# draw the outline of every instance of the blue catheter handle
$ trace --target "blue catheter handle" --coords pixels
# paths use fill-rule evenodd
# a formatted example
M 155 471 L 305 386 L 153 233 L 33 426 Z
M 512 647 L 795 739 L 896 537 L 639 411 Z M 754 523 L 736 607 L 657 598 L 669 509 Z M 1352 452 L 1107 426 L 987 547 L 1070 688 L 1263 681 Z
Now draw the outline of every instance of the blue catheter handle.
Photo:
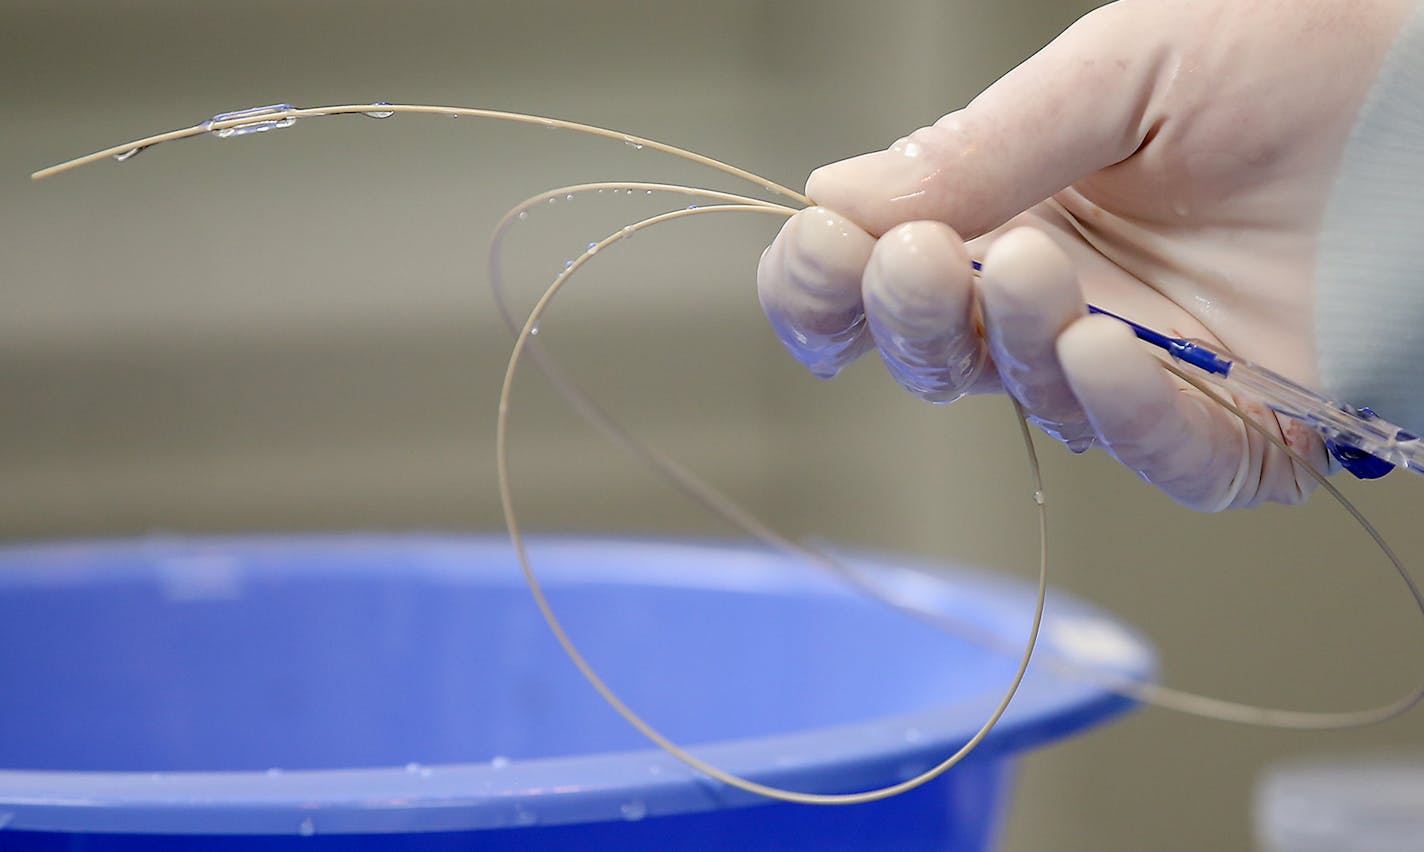
M 1409 432 L 1382 419 L 1367 407 L 1356 407 L 1336 402 L 1277 373 L 1244 360 L 1218 352 L 1202 341 L 1169 336 L 1089 303 L 1087 311 L 1115 319 L 1129 326 L 1140 339 L 1167 352 L 1175 361 L 1194 367 L 1206 378 L 1229 392 L 1259 401 L 1275 411 L 1305 424 L 1321 434 L 1329 451 L 1348 472 L 1363 480 L 1382 477 L 1397 466 L 1424 474 L 1424 440 Z M 970 261 L 975 274 L 983 271 L 980 261 Z
M 1329 450 L 1345 469 L 1360 478 L 1379 478 L 1398 465 L 1424 474 L 1424 440 L 1380 418 L 1368 408 L 1359 408 L 1334 401 L 1279 374 L 1245 360 L 1218 353 L 1201 341 L 1168 336 L 1090 304 L 1088 312 L 1109 316 L 1130 326 L 1139 338 L 1166 351 L 1177 361 L 1197 368 L 1204 377 L 1230 392 L 1259 401 L 1276 412 L 1306 424 L 1322 435 Z

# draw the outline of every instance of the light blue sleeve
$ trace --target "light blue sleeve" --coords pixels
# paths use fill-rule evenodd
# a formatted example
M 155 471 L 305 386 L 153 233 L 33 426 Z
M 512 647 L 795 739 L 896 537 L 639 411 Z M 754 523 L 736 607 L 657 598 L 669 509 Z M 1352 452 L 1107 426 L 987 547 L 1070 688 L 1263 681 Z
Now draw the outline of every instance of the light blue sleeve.
M 1391 422 L 1424 435 L 1424 3 L 1420 3 L 1391 49 L 1347 142 L 1340 172 L 1325 211 L 1316 264 L 1315 326 L 1318 356 L 1324 391 L 1342 402 L 1369 407 Z

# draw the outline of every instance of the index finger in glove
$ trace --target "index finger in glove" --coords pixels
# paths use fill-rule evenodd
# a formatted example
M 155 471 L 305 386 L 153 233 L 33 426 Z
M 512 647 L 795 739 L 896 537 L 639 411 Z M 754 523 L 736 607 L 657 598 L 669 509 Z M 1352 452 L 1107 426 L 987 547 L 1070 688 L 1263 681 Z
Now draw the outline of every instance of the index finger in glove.
M 780 340 L 793 356 L 819 378 L 831 378 L 872 345 L 861 299 L 862 277 L 876 241 L 869 234 L 840 215 L 819 206 L 800 211 L 788 221 L 762 257 L 757 272 L 758 294 L 763 310 Z
M 885 366 L 898 383 L 920 398 L 937 403 L 949 402 L 969 392 L 998 384 L 993 381 L 983 340 L 976 326 L 976 310 L 970 260 L 963 242 L 948 226 L 938 222 L 912 222 L 894 228 L 877 242 L 862 283 L 867 322 Z

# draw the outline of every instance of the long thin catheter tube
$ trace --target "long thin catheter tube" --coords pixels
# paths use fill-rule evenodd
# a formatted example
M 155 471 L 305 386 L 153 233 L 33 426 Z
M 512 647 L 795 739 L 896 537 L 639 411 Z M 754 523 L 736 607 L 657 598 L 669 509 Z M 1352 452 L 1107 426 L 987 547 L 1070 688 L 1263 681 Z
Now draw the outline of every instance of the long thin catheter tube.
M 638 729 L 669 752 L 712 777 L 745 790 L 770 797 L 813 804 L 847 804 L 895 795 L 945 772 L 982 740 L 1006 709 L 1025 671 L 1041 621 L 1046 584 L 1046 515 L 1039 501 L 1040 543 L 1039 599 L 1031 633 L 1018 673 L 996 712 L 964 748 L 920 777 L 878 790 L 847 794 L 811 794 L 784 791 L 731 776 L 699 760 L 653 730 L 612 694 L 578 653 L 558 623 L 534 577 L 512 509 L 506 456 L 509 391 L 519 355 L 527 349 L 547 371 L 553 364 L 530 339 L 540 315 L 570 274 L 601 249 L 640 229 L 687 216 L 713 212 L 753 212 L 792 215 L 794 208 L 713 191 L 693 191 L 729 203 L 662 214 L 624 229 L 597 244 L 567 268 L 540 300 L 517 337 L 501 398 L 497 439 L 502 504 L 532 592 L 559 640 L 596 689 Z M 226 114 L 191 127 L 154 135 L 37 171 L 31 177 L 40 179 L 107 157 L 128 155 L 160 143 L 210 133 L 225 135 L 223 131 L 252 132 L 285 127 L 300 118 L 363 113 L 377 118 L 400 112 L 496 119 L 581 132 L 671 154 L 750 182 L 803 206 L 813 203 L 803 195 L 737 167 L 650 139 L 581 123 L 501 111 L 455 107 L 373 103 L 300 109 L 282 105 Z M 1424 686 L 1399 701 L 1371 710 L 1329 714 L 1278 711 L 1225 702 L 1140 683 L 1118 684 L 1118 690 L 1150 702 L 1172 704 L 1172 695 L 1215 704 L 1177 710 L 1228 719 L 1234 707 L 1245 715 L 1232 721 L 1288 727 L 1336 727 L 1366 724 L 1402 713 L 1424 697 Z M 632 437 L 575 390 L 574 405 L 596 424 L 664 472 L 676 471 L 698 486 L 690 491 L 700 499 L 721 495 Z M 1364 525 L 1403 577 L 1423 613 L 1424 600 L 1399 561 L 1373 528 L 1327 481 L 1323 485 Z M 780 547 L 785 541 L 727 499 L 703 501 L 720 514 L 731 506 L 735 524 L 750 517 L 754 524 L 742 528 Z M 1181 376 L 1283 448 L 1301 464 L 1308 464 L 1238 409 L 1189 378 Z M 790 548 L 853 578 L 855 571 L 810 547 L 792 543 Z M 1015 400 L 1015 408 L 1033 468 L 1035 494 L 1042 494 L 1027 426 Z M 888 604 L 916 615 L 914 608 L 885 598 L 865 583 L 856 584 Z M 511 316 L 501 295 L 496 297 L 507 320 Z M 648 189 L 664 189 L 660 184 L 637 184 Z M 676 484 L 687 486 L 685 480 L 674 477 Z M 1163 366 L 1181 375 L 1170 363 Z
M 757 185 L 768 191 L 808 206 L 812 203 L 805 195 L 748 171 L 704 155 L 648 138 L 587 124 L 540 116 L 486 109 L 431 105 L 370 103 L 351 105 L 337 105 L 312 108 L 290 108 L 273 111 L 262 116 L 264 121 L 343 115 L 382 113 L 403 113 L 484 118 L 559 129 L 615 140 L 662 152 L 706 166 Z M 73 169 L 86 164 L 171 141 L 252 125 L 255 119 L 249 116 L 218 121 L 210 120 L 189 127 L 153 135 L 78 157 L 34 172 L 30 177 L 34 180 L 41 180 Z

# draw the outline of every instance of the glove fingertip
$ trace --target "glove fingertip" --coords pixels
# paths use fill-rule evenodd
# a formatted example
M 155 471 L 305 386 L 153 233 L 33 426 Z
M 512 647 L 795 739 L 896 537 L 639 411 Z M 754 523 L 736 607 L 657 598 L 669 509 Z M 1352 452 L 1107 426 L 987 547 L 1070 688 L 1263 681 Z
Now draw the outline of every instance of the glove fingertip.
M 874 241 L 868 234 L 829 210 L 814 207 L 801 211 L 786 223 L 760 261 L 757 276 L 758 295 L 761 306 L 778 338 L 793 356 L 819 378 L 830 378 L 867 350 L 864 313 L 860 300 L 860 281 Z

